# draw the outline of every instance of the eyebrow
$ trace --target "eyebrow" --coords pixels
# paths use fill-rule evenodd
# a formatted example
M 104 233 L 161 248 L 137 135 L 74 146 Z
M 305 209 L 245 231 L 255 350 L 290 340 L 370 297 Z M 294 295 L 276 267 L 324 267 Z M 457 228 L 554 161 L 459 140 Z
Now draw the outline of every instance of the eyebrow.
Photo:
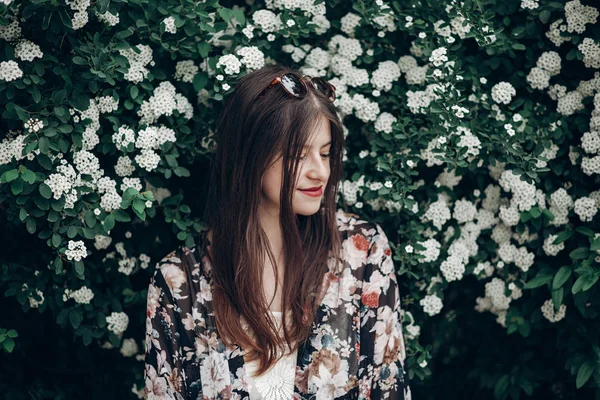
M 331 141 L 330 141 L 326 143 L 321 146 L 322 149 L 324 147 L 331 144 Z M 306 149 L 306 148 L 310 148 L 310 145 L 306 144 L 308 145 L 304 145 L 303 148 Z

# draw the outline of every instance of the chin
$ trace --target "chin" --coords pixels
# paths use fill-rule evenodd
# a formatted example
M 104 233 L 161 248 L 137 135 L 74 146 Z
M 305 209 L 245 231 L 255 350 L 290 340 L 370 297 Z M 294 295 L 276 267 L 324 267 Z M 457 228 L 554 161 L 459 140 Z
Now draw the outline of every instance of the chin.
M 294 213 L 297 214 L 305 216 L 309 216 L 318 213 L 318 212 L 320 208 L 320 202 L 318 205 L 312 206 L 306 205 L 295 207 L 294 208 Z

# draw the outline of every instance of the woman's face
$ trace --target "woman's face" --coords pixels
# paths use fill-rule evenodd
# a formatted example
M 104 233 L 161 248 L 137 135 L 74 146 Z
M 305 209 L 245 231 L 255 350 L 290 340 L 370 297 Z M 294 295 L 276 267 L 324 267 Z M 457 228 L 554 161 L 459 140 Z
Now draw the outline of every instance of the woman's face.
M 303 151 L 299 166 L 299 172 L 292 200 L 293 213 L 308 216 L 314 214 L 320 209 L 324 191 L 330 175 L 330 164 L 329 153 L 331 146 L 331 135 L 329 121 L 322 115 L 316 129 Z M 264 172 L 262 179 L 262 192 L 261 207 L 270 215 L 278 215 L 280 208 L 280 194 L 283 177 L 283 159 L 280 155 L 275 162 Z M 321 194 L 313 192 L 306 192 L 302 189 L 308 189 L 321 186 Z

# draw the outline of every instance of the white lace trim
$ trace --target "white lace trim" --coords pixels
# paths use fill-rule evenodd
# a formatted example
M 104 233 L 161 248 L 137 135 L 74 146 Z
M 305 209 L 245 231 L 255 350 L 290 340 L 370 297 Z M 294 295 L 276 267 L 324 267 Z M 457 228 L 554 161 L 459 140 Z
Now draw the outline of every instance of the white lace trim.
M 255 373 L 258 368 L 258 360 L 244 364 L 249 391 L 250 400 L 288 400 L 293 397 L 294 387 L 295 372 L 297 361 L 297 350 L 294 353 L 283 357 L 265 373 L 261 376 L 255 377 Z M 281 312 L 269 311 L 279 320 L 282 314 Z

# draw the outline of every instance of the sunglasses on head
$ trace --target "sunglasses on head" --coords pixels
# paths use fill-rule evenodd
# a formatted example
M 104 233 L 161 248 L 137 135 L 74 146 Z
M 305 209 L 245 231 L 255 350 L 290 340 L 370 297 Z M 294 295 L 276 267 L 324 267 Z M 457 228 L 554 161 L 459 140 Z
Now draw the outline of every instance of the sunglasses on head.
M 335 101 L 335 92 L 336 88 L 326 80 L 318 77 L 311 77 L 307 75 L 303 77 L 298 74 L 291 72 L 287 72 L 277 77 L 256 97 L 258 98 L 263 97 L 270 88 L 280 83 L 284 90 L 290 95 L 300 99 L 306 96 L 308 92 L 308 83 L 309 81 L 314 90 L 318 91 L 327 97 L 331 103 Z

